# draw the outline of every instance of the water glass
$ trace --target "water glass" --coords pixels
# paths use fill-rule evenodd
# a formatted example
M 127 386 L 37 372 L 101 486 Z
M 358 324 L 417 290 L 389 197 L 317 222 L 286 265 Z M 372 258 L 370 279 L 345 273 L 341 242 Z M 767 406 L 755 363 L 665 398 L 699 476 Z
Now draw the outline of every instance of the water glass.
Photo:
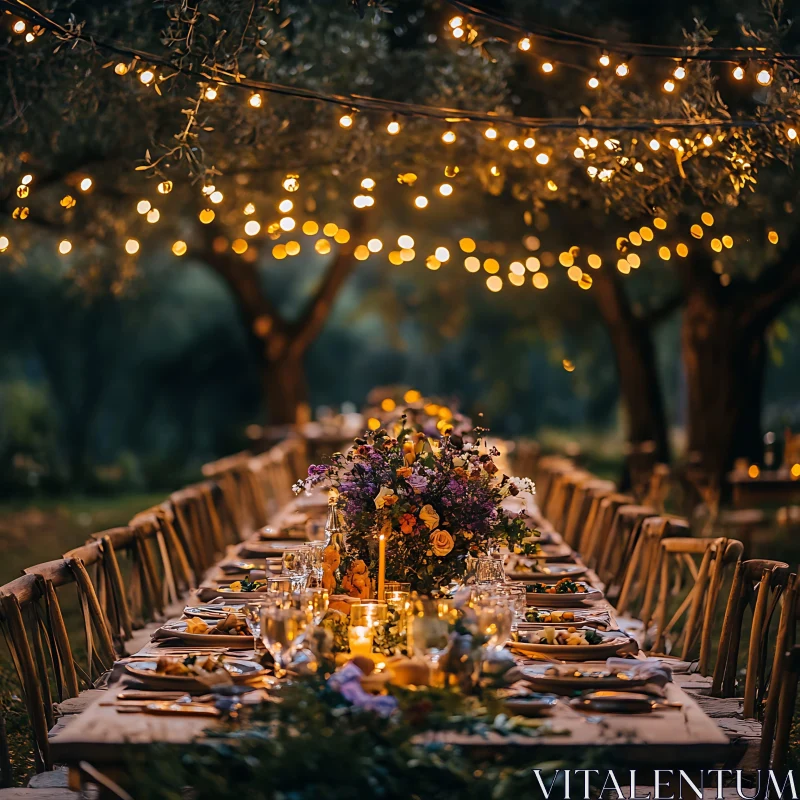
M 498 559 L 491 556 L 485 556 L 478 559 L 476 575 L 476 579 L 479 584 L 484 583 L 505 583 L 505 573 L 502 559 Z
M 487 598 L 477 602 L 474 607 L 479 631 L 486 640 L 485 649 L 489 652 L 502 648 L 510 636 L 512 627 L 513 613 L 506 598 Z
M 323 571 L 323 562 L 324 551 L 326 546 L 324 541 L 318 541 L 306 544 L 303 549 L 306 555 L 306 564 L 311 574 L 315 579 L 317 583 L 321 583 Z
M 294 655 L 304 640 L 308 624 L 308 619 L 305 612 L 292 607 L 286 608 L 275 605 L 264 605 L 261 610 L 261 638 L 268 651 L 273 657 L 275 674 L 277 678 L 284 677 Z
M 511 583 L 494 586 L 497 597 L 505 597 L 513 615 L 512 622 L 512 630 L 516 630 L 520 621 L 525 622 L 525 613 L 527 606 L 527 599 L 525 586 Z
M 411 655 L 425 657 L 435 666 L 448 645 L 449 635 L 449 628 L 447 616 L 441 615 L 437 602 L 429 601 L 419 601 L 415 605 L 407 621 L 408 627 L 408 647 Z
M 310 624 L 319 625 L 327 612 L 329 604 L 329 595 L 327 590 L 321 587 L 314 587 L 297 592 L 294 596 L 296 606 L 305 612 Z

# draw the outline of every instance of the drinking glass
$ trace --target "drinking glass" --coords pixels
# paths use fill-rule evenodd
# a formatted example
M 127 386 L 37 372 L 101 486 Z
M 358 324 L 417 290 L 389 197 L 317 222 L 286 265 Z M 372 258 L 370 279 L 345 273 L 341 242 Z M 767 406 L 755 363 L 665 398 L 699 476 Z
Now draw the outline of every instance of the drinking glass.
M 283 554 L 282 558 L 283 574 L 292 578 L 296 588 L 302 589 L 305 588 L 310 570 L 309 561 L 309 555 L 305 545 L 298 545 L 286 549 Z
M 303 546 L 307 555 L 306 560 L 307 565 L 311 574 L 315 579 L 317 583 L 321 583 L 323 571 L 323 561 L 324 551 L 326 546 L 324 541 L 319 541 L 315 542 L 311 542 Z
M 363 601 L 351 605 L 350 612 L 350 624 L 356 626 L 367 625 L 373 627 L 388 620 L 388 606 L 385 602 L 371 601 Z
M 257 642 L 261 639 L 261 603 L 246 603 L 243 608 L 243 611 L 248 629 Z
M 501 583 L 505 582 L 505 574 L 503 566 L 503 561 L 490 556 L 485 556 L 478 559 L 476 578 L 478 583 Z
M 476 601 L 474 608 L 479 632 L 486 638 L 485 649 L 489 652 L 502 648 L 510 636 L 512 625 L 513 613 L 507 598 L 490 597 Z
M 513 615 L 512 620 L 512 630 L 516 630 L 520 621 L 525 622 L 525 613 L 527 605 L 526 591 L 525 586 L 512 583 L 506 583 L 494 587 L 496 596 L 501 597 L 506 597 Z
M 264 605 L 261 611 L 261 637 L 265 646 L 274 659 L 274 670 L 277 678 L 283 678 L 287 673 L 287 668 L 291 661 L 293 656 L 304 640 L 308 624 L 308 619 L 305 612 L 295 608 L 284 608 L 277 605 Z
M 321 587 L 315 587 L 302 590 L 294 595 L 295 601 L 298 608 L 306 613 L 308 618 L 309 624 L 319 625 L 326 614 L 329 604 L 329 595 L 327 590 Z
M 434 666 L 438 665 L 439 658 L 448 646 L 449 632 L 448 619 L 439 613 L 438 603 L 429 601 L 421 601 L 416 603 L 407 621 L 408 627 L 408 646 L 412 656 L 422 656 L 428 659 Z

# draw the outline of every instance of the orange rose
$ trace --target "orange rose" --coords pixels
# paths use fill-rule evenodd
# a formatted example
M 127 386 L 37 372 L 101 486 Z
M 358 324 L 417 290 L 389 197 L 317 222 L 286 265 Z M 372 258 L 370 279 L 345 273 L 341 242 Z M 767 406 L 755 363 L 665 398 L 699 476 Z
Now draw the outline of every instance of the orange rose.
M 443 529 L 439 529 L 432 532 L 430 536 L 430 541 L 431 549 L 436 556 L 442 557 L 448 555 L 452 550 L 454 546 L 454 541 L 450 533 Z
M 396 474 L 401 477 L 406 478 L 410 477 L 412 473 L 412 469 L 408 466 L 404 466 L 396 470 Z
M 339 568 L 341 561 L 341 557 L 337 548 L 331 545 L 328 545 L 323 552 L 323 561 L 325 565 L 329 566 L 332 572 Z

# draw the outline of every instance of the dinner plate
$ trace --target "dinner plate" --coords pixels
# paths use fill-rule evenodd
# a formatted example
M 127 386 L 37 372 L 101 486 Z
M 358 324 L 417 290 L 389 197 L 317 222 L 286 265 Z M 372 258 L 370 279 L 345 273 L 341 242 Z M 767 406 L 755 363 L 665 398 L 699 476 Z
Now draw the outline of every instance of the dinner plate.
M 571 607 L 580 608 L 584 602 L 590 602 L 600 600 L 604 598 L 604 593 L 600 590 L 594 587 L 589 586 L 586 592 L 576 593 L 538 593 L 528 592 L 526 595 L 526 601 L 528 605 L 539 607 L 544 606 L 556 607 L 560 608 Z
M 200 692 L 207 692 L 210 686 L 215 684 L 205 682 L 192 675 L 170 675 L 157 672 L 157 661 L 154 659 L 131 662 L 125 665 L 125 671 L 138 680 L 148 688 L 156 690 Z M 227 670 L 234 684 L 246 684 L 264 675 L 268 671 L 259 664 L 250 660 L 225 658 L 224 662 Z
M 649 713 L 656 710 L 671 708 L 681 709 L 683 704 L 677 703 L 662 702 L 649 695 L 641 693 L 622 692 L 610 690 L 601 690 L 584 695 L 570 701 L 570 706 L 579 710 L 594 711 L 604 713 L 621 713 L 628 714 Z
M 603 641 L 597 644 L 577 645 L 555 644 L 532 644 L 520 641 L 516 642 L 509 642 L 507 646 L 518 652 L 546 655 L 565 661 L 590 661 L 603 660 L 616 655 L 625 647 L 630 645 L 631 640 L 627 637 L 615 632 L 608 633 L 599 631 L 594 632 L 603 637 Z
M 549 715 L 558 702 L 557 698 L 549 695 L 530 694 L 532 695 L 513 696 L 503 699 L 503 704 L 508 711 L 514 715 L 529 717 L 535 717 Z
M 227 617 L 229 613 L 234 613 L 239 617 L 244 618 L 244 612 L 243 611 L 245 603 L 230 602 L 223 604 L 206 604 L 185 607 L 183 612 L 186 617 L 197 617 L 207 619 L 223 619 Z
M 550 667 L 534 665 L 535 666 L 523 666 L 520 670 L 526 682 L 537 691 L 554 693 L 564 695 L 571 695 L 576 693 L 601 689 L 606 690 L 614 690 L 636 688 L 645 685 L 648 680 L 632 677 L 630 673 L 622 672 L 612 672 L 605 669 L 589 670 L 576 668 L 575 673 L 569 675 L 559 674 L 547 674 Z
M 254 649 L 254 639 L 252 635 L 241 636 L 224 634 L 196 634 L 187 632 L 187 623 L 184 619 L 167 623 L 157 630 L 154 638 L 163 638 L 174 637 L 179 638 L 192 646 L 217 646 L 221 648 L 242 649 Z
M 563 619 L 553 622 L 519 622 L 518 626 L 520 630 L 536 630 L 548 626 L 562 626 L 591 625 L 592 627 L 603 626 L 608 627 L 610 624 L 610 616 L 605 612 L 600 612 L 589 609 L 557 609 L 537 608 L 536 610 L 547 613 L 570 611 L 574 615 L 574 619 L 568 620 Z
M 585 575 L 587 571 L 587 567 L 583 565 L 562 563 L 546 563 L 542 565 L 536 563 L 536 559 L 520 559 L 516 561 L 516 566 L 527 563 L 530 568 L 521 570 L 516 569 L 507 573 L 512 580 L 557 580 L 565 577 L 576 578 Z
M 541 557 L 548 561 L 562 561 L 574 557 L 574 550 L 567 544 L 562 542 L 555 544 L 542 544 L 542 550 Z
M 239 547 L 239 555 L 246 558 L 263 558 L 267 556 L 280 557 L 288 549 L 297 547 L 299 543 L 297 540 L 289 540 L 283 539 L 279 541 L 249 541 L 242 543 Z

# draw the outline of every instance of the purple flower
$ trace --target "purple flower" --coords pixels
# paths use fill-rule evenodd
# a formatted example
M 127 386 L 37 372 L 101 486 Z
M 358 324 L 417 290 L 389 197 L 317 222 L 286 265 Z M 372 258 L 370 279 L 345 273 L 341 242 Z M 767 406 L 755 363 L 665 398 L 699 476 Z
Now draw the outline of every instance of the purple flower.
M 421 475 L 413 474 L 407 479 L 408 484 L 411 486 L 415 493 L 419 494 L 425 490 L 428 485 L 428 479 Z

